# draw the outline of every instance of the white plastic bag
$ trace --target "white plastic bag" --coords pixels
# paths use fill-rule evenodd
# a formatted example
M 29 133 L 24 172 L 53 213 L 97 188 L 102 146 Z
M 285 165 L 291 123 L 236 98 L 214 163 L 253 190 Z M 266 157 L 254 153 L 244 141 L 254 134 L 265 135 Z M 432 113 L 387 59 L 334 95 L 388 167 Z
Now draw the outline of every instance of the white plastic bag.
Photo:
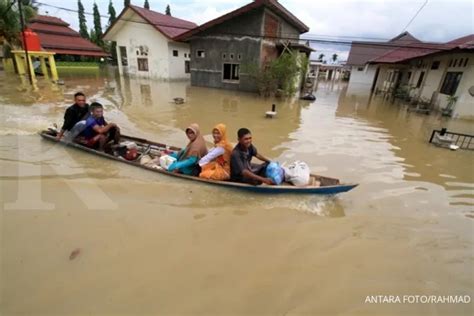
M 165 155 L 160 157 L 160 166 L 166 170 L 168 170 L 168 168 L 172 163 L 176 161 L 176 158 L 173 157 L 168 155 Z
M 309 184 L 310 178 L 310 170 L 308 166 L 305 162 L 300 161 L 296 161 L 286 166 L 287 165 L 282 166 L 285 172 L 285 181 L 291 183 L 296 186 L 305 186 Z

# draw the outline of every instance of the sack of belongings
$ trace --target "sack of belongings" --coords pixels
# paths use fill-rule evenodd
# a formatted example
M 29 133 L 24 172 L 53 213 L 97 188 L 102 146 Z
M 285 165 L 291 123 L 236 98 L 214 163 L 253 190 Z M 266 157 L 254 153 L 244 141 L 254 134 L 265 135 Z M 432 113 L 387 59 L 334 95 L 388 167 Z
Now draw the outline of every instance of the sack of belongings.
M 310 178 L 310 171 L 308 166 L 305 162 L 299 161 L 295 161 L 287 166 L 283 166 L 285 179 L 286 182 L 289 182 L 296 186 L 304 186 L 308 185 Z
M 166 170 L 168 170 L 168 168 L 172 163 L 176 161 L 176 158 L 173 157 L 168 155 L 165 155 L 160 157 L 160 166 Z
M 270 162 L 266 168 L 265 173 L 266 177 L 269 178 L 277 185 L 281 184 L 284 181 L 285 177 L 283 168 L 280 166 L 278 162 Z

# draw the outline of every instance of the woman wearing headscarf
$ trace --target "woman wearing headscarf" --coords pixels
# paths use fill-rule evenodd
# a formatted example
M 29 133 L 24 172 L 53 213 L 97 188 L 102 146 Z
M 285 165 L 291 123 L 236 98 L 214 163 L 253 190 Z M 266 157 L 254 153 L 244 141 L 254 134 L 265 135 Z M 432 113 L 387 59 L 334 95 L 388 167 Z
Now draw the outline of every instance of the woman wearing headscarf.
M 232 145 L 228 142 L 226 132 L 226 126 L 223 124 L 218 124 L 213 128 L 212 133 L 214 140 L 214 147 L 209 151 L 207 155 L 200 159 L 199 164 L 202 170 L 198 177 L 207 179 L 218 180 L 226 180 L 230 179 L 230 160 L 232 149 Z
M 171 154 L 171 156 L 178 159 L 168 167 L 168 171 L 177 172 L 188 175 L 198 175 L 200 171 L 198 164 L 197 164 L 199 160 L 207 154 L 207 147 L 206 149 L 205 141 L 200 133 L 199 125 L 195 123 L 187 127 L 185 131 L 189 141 L 188 145 L 184 149 L 177 153 Z

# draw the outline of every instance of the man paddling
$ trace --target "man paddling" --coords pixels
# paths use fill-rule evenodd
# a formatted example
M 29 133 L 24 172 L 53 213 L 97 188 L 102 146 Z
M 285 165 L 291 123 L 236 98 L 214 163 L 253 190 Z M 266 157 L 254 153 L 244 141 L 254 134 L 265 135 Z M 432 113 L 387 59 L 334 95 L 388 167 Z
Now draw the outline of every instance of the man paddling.
M 74 96 L 74 104 L 68 107 L 65 113 L 64 118 L 64 123 L 59 134 L 57 136 L 57 140 L 61 140 L 65 133 L 68 135 L 68 139 L 71 140 L 73 139 L 83 130 L 85 122 L 84 120 L 88 117 L 89 113 L 89 106 L 86 102 L 86 98 L 83 92 L 77 92 Z M 81 120 L 84 124 L 77 125 Z

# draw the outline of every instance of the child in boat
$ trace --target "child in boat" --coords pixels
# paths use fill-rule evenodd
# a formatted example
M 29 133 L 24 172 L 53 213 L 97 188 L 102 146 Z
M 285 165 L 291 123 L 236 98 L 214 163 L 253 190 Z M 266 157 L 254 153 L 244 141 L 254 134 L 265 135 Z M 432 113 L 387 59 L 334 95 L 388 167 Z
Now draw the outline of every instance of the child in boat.
M 264 176 L 266 167 L 271 161 L 258 153 L 256 148 L 252 144 L 252 136 L 250 131 L 246 128 L 242 128 L 238 130 L 238 138 L 239 142 L 232 151 L 231 158 L 231 181 L 247 183 L 256 185 L 264 183 L 270 185 L 274 184 L 272 180 Z M 265 162 L 263 164 L 252 164 L 251 161 L 253 157 Z
M 218 124 L 213 128 L 212 133 L 214 140 L 214 147 L 203 157 L 199 161 L 199 165 L 202 170 L 198 177 L 208 179 L 225 181 L 230 179 L 230 160 L 232 149 L 232 145 L 228 142 L 226 134 L 226 126 L 223 124 Z
M 168 167 L 168 171 L 197 176 L 200 172 L 200 168 L 198 164 L 198 161 L 207 154 L 207 149 L 205 143 L 205 141 L 200 133 L 199 125 L 195 123 L 189 126 L 185 131 L 189 141 L 188 145 L 184 149 L 179 152 L 170 154 L 173 157 L 178 160 L 174 162 Z
M 103 116 L 103 107 L 99 102 L 95 102 L 90 105 L 91 114 L 86 121 L 86 126 L 82 133 L 78 137 L 78 142 L 83 144 L 91 148 L 98 149 L 99 151 L 103 151 L 106 144 L 111 141 L 114 141 L 114 144 L 118 144 L 120 140 L 120 130 L 118 126 L 114 123 L 107 123 Z

